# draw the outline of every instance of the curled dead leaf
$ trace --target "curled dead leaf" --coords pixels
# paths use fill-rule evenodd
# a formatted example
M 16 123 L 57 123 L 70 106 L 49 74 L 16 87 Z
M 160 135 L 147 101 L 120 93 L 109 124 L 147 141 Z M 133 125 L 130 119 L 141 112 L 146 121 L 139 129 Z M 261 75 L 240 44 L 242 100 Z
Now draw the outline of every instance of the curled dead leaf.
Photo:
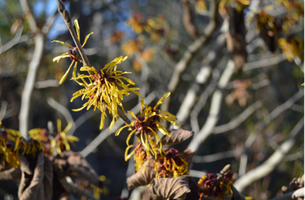
M 159 196 L 161 196 L 165 198 L 175 199 L 180 198 L 180 199 L 184 199 L 187 193 L 191 192 L 188 182 L 188 177 L 184 175 L 176 178 L 158 178 L 153 179 L 150 185 L 150 192 Z
M 262 30 L 260 30 L 259 35 L 261 37 L 268 48 L 268 50 L 272 52 L 273 54 L 277 49 L 278 48 L 277 41 L 277 34 L 271 33 L 272 32 L 271 30 L 267 30 L 267 28 L 263 26 Z
M 39 199 L 52 200 L 52 194 L 53 172 L 53 168 L 52 163 L 47 160 L 45 163 L 45 158 L 41 150 L 35 158 L 31 155 L 27 155 L 25 156 L 19 155 L 21 174 L 21 179 L 20 184 L 18 190 L 18 196 L 20 200 L 41 200 Z
M 167 145 L 179 143 L 185 140 L 186 140 L 192 136 L 193 136 L 193 132 L 192 131 L 182 130 L 184 129 L 174 130 L 176 129 L 172 130 L 168 133 L 172 136 L 170 138 L 166 136 L 164 136 L 161 138 L 161 142 L 163 146 L 165 144 Z
M 70 151 L 66 152 L 62 152 L 64 153 L 60 156 L 55 157 L 53 162 L 56 167 L 61 170 L 61 174 L 62 173 L 69 176 L 76 175 L 83 179 L 87 180 L 91 183 L 100 188 L 104 187 L 103 186 L 103 182 L 99 180 L 99 177 L 93 169 L 83 157 L 78 153 Z
M 239 72 L 242 68 L 247 59 L 248 55 L 246 48 L 246 42 L 245 38 L 246 30 L 244 22 L 244 16 L 243 12 L 238 12 L 235 7 L 234 9 L 230 9 L 229 18 L 229 30 L 226 34 L 227 42 L 227 48 L 230 53 L 231 53 L 231 57 L 234 62 L 235 66 L 235 72 Z
M 141 169 L 137 172 L 131 176 L 127 178 L 127 185 L 129 190 L 140 186 L 144 186 L 147 185 L 154 179 L 155 175 L 154 166 L 154 162 L 152 161 L 146 160 L 148 161 L 145 161 Z
M 184 159 L 188 164 L 188 172 L 192 167 L 192 163 L 195 152 L 195 151 L 189 149 L 185 149 L 187 150 L 184 150 L 183 154 L 182 154 Z
M 0 180 L 7 180 L 20 179 L 21 177 L 21 172 L 19 168 L 15 169 L 16 168 L 10 168 L 10 169 L 3 171 L 0 173 Z

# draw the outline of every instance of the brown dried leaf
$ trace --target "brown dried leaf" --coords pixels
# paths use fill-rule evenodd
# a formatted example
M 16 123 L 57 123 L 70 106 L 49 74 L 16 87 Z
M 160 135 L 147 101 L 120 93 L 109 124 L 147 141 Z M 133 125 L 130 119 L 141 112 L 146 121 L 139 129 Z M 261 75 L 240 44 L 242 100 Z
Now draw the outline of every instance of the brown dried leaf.
M 185 28 L 187 32 L 193 39 L 197 39 L 198 37 L 198 36 L 197 28 L 194 21 L 194 17 L 190 7 L 190 4 L 187 0 L 183 2 L 183 6 L 184 10 L 183 15 L 183 23 Z
M 189 187 L 191 191 L 192 192 L 187 193 L 186 198 L 184 199 L 189 200 L 197 200 L 199 199 L 198 190 L 198 184 L 196 183 L 189 177 L 188 180 Z M 202 198 L 201 200 L 203 200 Z
M 15 169 L 16 168 L 13 168 L 6 170 L 2 172 L 0 172 L 0 180 L 5 180 L 20 179 L 21 177 L 21 172 L 19 168 Z
M 194 132 L 181 129 L 177 130 L 173 129 L 175 130 L 171 130 L 169 134 L 172 136 L 170 138 L 166 136 L 164 136 L 161 138 L 161 142 L 163 146 L 165 144 L 167 145 L 179 143 L 193 136 L 193 133 Z
M 52 199 L 53 189 L 53 165 L 52 161 L 50 161 L 48 157 L 44 157 L 44 177 L 43 181 L 44 191 L 44 196 L 47 197 L 51 197 L 47 199 Z
M 226 34 L 227 40 L 227 48 L 231 54 L 231 57 L 234 62 L 235 66 L 235 72 L 239 72 L 242 68 L 247 59 L 248 54 L 246 48 L 246 42 L 245 38 L 246 30 L 244 22 L 244 16 L 243 12 L 239 12 L 234 8 L 230 10 L 229 19 L 229 30 Z
M 189 190 L 188 177 L 186 176 L 179 176 L 181 177 L 173 178 L 158 178 L 153 179 L 150 185 L 150 192 L 159 196 L 161 196 L 165 198 L 175 199 L 179 198 L 184 199 L 186 195 L 186 194 L 191 192 L 190 188 Z
M 65 174 L 71 176 L 72 174 L 77 175 L 81 178 L 87 180 L 91 183 L 100 188 L 101 188 L 103 187 L 103 183 L 99 180 L 99 177 L 93 169 L 82 156 L 78 153 L 71 151 L 67 152 L 64 152 L 61 156 L 57 156 L 54 160 L 54 165 L 60 169 Z
M 268 50 L 272 52 L 273 54 L 277 49 L 278 48 L 277 41 L 277 34 L 270 34 L 271 30 L 267 30 L 267 28 L 263 26 L 263 28 L 264 29 L 260 30 L 259 35 L 261 37 L 268 48 Z
M 8 163 L 6 162 L 6 158 L 4 154 L 0 154 L 0 172 L 8 170 L 12 168 L 12 166 Z
M 160 196 L 156 196 L 158 195 L 153 194 L 150 192 L 149 191 L 149 187 L 146 187 L 146 188 L 143 195 L 141 200 L 165 200 L 167 199 Z
M 193 158 L 195 153 L 195 151 L 189 149 L 185 149 L 187 150 L 184 150 L 183 155 L 184 159 L 188 164 L 188 171 L 191 169 L 192 165 Z
M 20 200 L 38 200 L 43 199 L 48 200 L 52 199 L 52 193 L 49 191 L 52 191 L 52 182 L 50 182 L 52 179 L 52 170 L 50 169 L 52 166 L 50 162 L 46 163 L 48 177 L 45 181 L 45 172 L 44 170 L 45 166 L 45 162 L 43 153 L 44 152 L 40 151 L 36 158 L 32 158 L 31 155 L 27 156 L 23 156 L 19 155 L 20 165 L 21 172 L 22 172 L 20 184 L 18 190 L 18 195 Z
M 137 187 L 142 186 L 148 185 L 154 178 L 155 176 L 154 166 L 154 162 L 152 161 L 146 160 L 148 161 L 145 161 L 141 169 L 137 172 L 131 176 L 127 178 L 127 185 L 129 190 L 130 190 Z
M 233 192 L 233 197 L 232 195 L 231 200 L 245 200 L 245 199 L 236 189 L 232 184 L 231 188 Z

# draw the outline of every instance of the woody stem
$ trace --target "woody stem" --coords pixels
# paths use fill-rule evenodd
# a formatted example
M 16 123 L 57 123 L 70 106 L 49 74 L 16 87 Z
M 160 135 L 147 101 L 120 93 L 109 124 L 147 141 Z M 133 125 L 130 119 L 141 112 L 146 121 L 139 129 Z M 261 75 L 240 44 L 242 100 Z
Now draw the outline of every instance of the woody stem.
M 57 0 L 58 10 L 61 14 L 70 33 L 74 42 L 76 45 L 80 55 L 81 55 L 84 66 L 88 66 L 91 67 L 89 60 L 84 52 L 84 51 L 75 31 L 72 24 L 71 17 L 68 11 L 66 10 L 64 5 L 62 1 L 61 0 Z M 89 74 L 92 75 L 93 75 L 93 73 L 92 71 L 88 71 Z

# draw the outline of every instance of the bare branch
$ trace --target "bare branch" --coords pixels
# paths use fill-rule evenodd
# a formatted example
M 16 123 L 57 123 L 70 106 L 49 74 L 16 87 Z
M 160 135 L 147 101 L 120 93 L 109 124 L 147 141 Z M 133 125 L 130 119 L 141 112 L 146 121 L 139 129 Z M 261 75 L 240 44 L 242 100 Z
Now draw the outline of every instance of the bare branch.
M 176 116 L 177 116 L 178 122 L 181 126 L 185 123 L 191 112 L 191 111 L 196 103 L 199 99 L 199 95 L 206 89 L 208 83 L 212 76 L 212 72 L 213 70 L 218 64 L 221 59 L 220 59 L 223 55 L 223 49 L 225 45 L 226 38 L 224 33 L 220 34 L 222 35 L 219 35 L 215 43 L 215 48 L 211 51 L 208 53 L 207 58 L 209 58 L 209 62 L 208 63 L 204 63 L 196 77 L 194 82 L 188 91 L 182 103 Z
M 67 180 L 61 179 L 60 178 L 60 183 L 64 186 L 74 191 L 75 192 L 76 192 L 81 195 L 83 195 L 89 198 L 89 199 L 96 200 L 97 200 L 92 194 L 80 188 L 74 183 L 72 181 L 70 182 L 65 181 Z
M 283 104 L 279 106 L 275 109 L 264 119 L 264 123 L 267 124 L 268 124 L 280 114 L 284 111 L 291 107 L 296 101 L 303 97 L 304 93 L 304 90 L 301 90 L 289 99 Z
M 54 13 L 55 14 L 53 14 L 47 18 L 46 22 L 42 28 L 42 30 L 43 34 L 47 34 L 53 25 L 58 13 L 57 9 Z
M 245 63 L 244 68 L 243 66 L 243 71 L 247 71 L 259 68 L 266 67 L 273 65 L 275 65 L 281 62 L 285 59 L 283 55 L 284 54 L 279 54 L 279 55 L 271 57 L 271 58 L 261 60 L 252 62 Z
M 119 119 L 118 123 L 115 124 L 111 130 L 108 128 L 100 132 L 100 134 L 89 144 L 80 152 L 81 156 L 84 157 L 88 156 L 93 150 L 97 148 L 98 145 L 102 142 L 110 135 L 123 125 L 124 122 L 120 119 Z M 145 99 L 145 103 L 148 104 L 154 100 L 156 96 L 154 92 L 151 92 Z M 139 103 L 130 111 L 133 112 L 135 114 L 139 113 L 141 108 L 140 109 L 141 104 Z
M 6 114 L 7 107 L 8 103 L 6 101 L 2 101 L 1 105 L 0 116 L 0 122 L 3 120 Z
M 194 156 L 193 161 L 193 162 L 198 163 L 207 163 L 214 162 L 220 160 L 237 156 L 240 156 L 242 154 L 242 150 L 240 149 L 236 149 L 228 151 L 224 152 L 221 152 L 214 154 L 203 156 Z
M 225 88 L 234 72 L 234 62 L 231 60 L 229 60 L 225 69 L 218 83 L 218 88 L 214 93 L 212 97 L 210 111 L 209 110 L 209 115 L 205 123 L 205 124 L 200 131 L 200 132 L 195 135 L 190 143 L 187 148 L 191 150 L 196 151 L 204 140 L 211 134 L 218 120 L 219 116 L 220 109 L 222 97 L 223 97 L 222 90 L 224 88 Z
M 59 85 L 58 80 L 47 80 L 43 81 L 39 81 L 35 83 L 35 88 L 40 89 L 42 89 L 50 87 L 58 87 Z
M 283 160 L 283 162 L 295 161 L 295 160 L 299 159 L 304 158 L 304 153 L 303 151 L 299 151 L 299 152 L 285 156 Z
M 75 128 L 77 129 L 79 127 L 86 121 L 90 118 L 99 113 L 97 112 L 92 111 L 94 110 L 89 110 L 87 111 L 81 116 L 75 120 Z
M 261 101 L 257 101 L 246 109 L 239 115 L 231 120 L 229 123 L 215 127 L 213 131 L 214 134 L 217 134 L 221 133 L 226 132 L 235 128 L 238 126 L 244 121 L 252 114 L 258 109 L 262 106 L 262 102 Z
M 26 35 L 22 35 L 23 27 L 24 26 L 20 26 L 16 32 L 16 33 L 13 39 L 8 42 L 0 47 L 0 55 L 6 51 L 13 47 L 17 44 L 24 42 L 30 38 Z
M 91 67 L 89 60 L 84 52 L 83 48 L 80 42 L 77 37 L 77 35 L 73 27 L 70 15 L 68 11 L 66 10 L 64 5 L 62 1 L 61 0 L 57 0 L 58 10 L 62 16 L 67 27 L 75 44 L 76 45 L 80 55 L 81 55 L 83 63 L 84 66 L 88 66 Z M 89 71 L 89 74 L 91 74 L 94 72 Z
M 75 123 L 71 114 L 67 108 L 54 100 L 53 98 L 48 98 L 47 101 L 50 106 L 54 109 L 56 110 L 64 116 L 67 122 L 67 123 L 72 122 L 72 126 L 70 130 L 69 130 L 67 134 L 69 135 L 73 135 L 74 131 L 75 133 L 76 128 Z
M 194 170 L 190 170 L 189 172 L 189 176 L 193 177 L 202 178 L 202 176 L 206 174 L 206 172 L 202 171 Z
M 34 45 L 34 50 L 31 61 L 30 61 L 27 75 L 21 99 L 21 104 L 19 118 L 19 128 L 20 132 L 25 139 L 29 138 L 28 137 L 28 122 L 30 106 L 30 102 L 32 94 L 34 87 L 36 76 L 41 59 L 43 54 L 44 46 L 44 37 L 42 33 L 40 33 L 38 28 L 37 28 L 35 19 L 31 11 L 28 3 L 27 0 L 20 0 L 20 3 L 25 16 L 32 32 L 37 34 L 34 37 L 35 47 Z
M 193 133 L 198 133 L 200 131 L 200 127 L 198 121 L 198 116 L 201 110 L 204 106 L 206 104 L 207 100 L 216 88 L 216 84 L 209 84 L 205 90 L 201 95 L 198 102 L 197 103 L 194 107 L 191 113 L 190 118 L 191 118 L 190 121 L 192 129 L 195 132 Z
M 149 76 L 149 68 L 147 63 L 143 58 L 139 52 L 135 52 L 137 53 L 135 54 L 137 59 L 140 63 L 142 67 L 140 81 L 141 79 L 141 83 L 140 94 L 145 95 L 146 93 L 146 83 Z M 140 96 L 139 99 L 141 98 Z
M 38 33 L 39 31 L 38 27 L 37 26 L 35 18 L 31 10 L 27 0 L 19 0 L 19 1 L 21 5 L 21 7 L 25 17 L 26 18 L 32 32 L 34 33 Z
M 210 21 L 205 30 L 203 36 L 201 36 L 192 43 L 184 53 L 182 57 L 178 63 L 176 65 L 170 81 L 168 85 L 168 91 L 173 93 L 176 89 L 183 73 L 189 66 L 189 64 L 196 52 L 198 52 L 203 45 L 206 44 L 216 28 L 217 28 L 218 23 L 217 16 L 217 9 L 218 11 L 217 1 L 211 1 L 210 8 Z M 171 99 L 171 96 L 170 96 L 164 100 L 164 103 L 161 108 L 163 110 L 168 110 Z
M 298 137 L 302 132 L 301 129 L 303 128 L 304 124 L 304 118 L 302 118 L 296 125 L 290 133 L 290 136 L 266 161 L 258 167 L 248 172 L 244 175 L 239 178 L 234 184 L 237 190 L 241 192 L 242 191 L 249 185 L 255 181 L 267 175 L 278 166 L 278 165 L 283 159 L 286 154 L 290 151 Z

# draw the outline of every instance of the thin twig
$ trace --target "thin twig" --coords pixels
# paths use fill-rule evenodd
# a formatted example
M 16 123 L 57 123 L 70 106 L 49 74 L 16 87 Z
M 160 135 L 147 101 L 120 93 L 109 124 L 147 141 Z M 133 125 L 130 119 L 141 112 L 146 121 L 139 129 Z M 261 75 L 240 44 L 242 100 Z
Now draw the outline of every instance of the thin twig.
M 0 116 L 0 122 L 3 120 L 6 114 L 7 107 L 8 103 L 6 101 L 2 101 L 1 105 Z
M 243 66 L 243 71 L 247 71 L 259 68 L 266 67 L 273 65 L 275 65 L 285 60 L 284 56 L 282 55 L 284 54 L 279 54 L 279 55 L 266 59 L 261 60 L 252 62 L 245 63 L 244 68 Z
M 137 53 L 135 54 L 137 59 L 140 63 L 142 68 L 141 72 L 141 76 L 140 78 L 141 82 L 141 86 L 142 86 L 140 90 L 140 94 L 145 95 L 146 93 L 146 86 L 147 80 L 149 76 L 149 68 L 147 63 L 143 58 L 139 52 L 135 52 Z M 139 98 L 141 98 L 140 96 Z
M 79 127 L 86 121 L 90 118 L 99 113 L 97 112 L 92 111 L 94 110 L 89 110 L 85 112 L 85 113 L 75 120 L 75 128 L 77 129 Z
M 220 160 L 237 156 L 240 156 L 242 152 L 242 150 L 240 149 L 235 149 L 233 150 L 228 151 L 224 152 L 221 152 L 214 154 L 203 156 L 194 156 L 193 161 L 195 163 L 207 163 L 214 162 Z
M 304 187 L 297 190 L 290 192 L 274 198 L 273 198 L 269 200 L 292 200 L 300 198 L 302 199 L 304 196 L 304 188 Z
M 58 80 L 47 80 L 43 81 L 39 81 L 35 83 L 35 88 L 40 89 L 42 89 L 50 87 L 58 87 L 59 85 Z
M 61 184 L 66 187 L 76 192 L 81 195 L 83 195 L 90 199 L 95 200 L 97 200 L 93 195 L 85 190 L 82 189 L 78 187 L 75 183 L 71 182 L 70 183 L 63 179 L 60 179 Z
M 67 108 L 54 100 L 53 98 L 48 98 L 47 101 L 50 106 L 54 109 L 56 110 L 64 116 L 67 122 L 67 123 L 72 122 L 72 126 L 70 130 L 69 130 L 67 134 L 72 136 L 76 129 L 75 124 L 75 123 L 71 114 Z
M 262 106 L 262 102 L 261 101 L 257 101 L 246 109 L 239 115 L 231 120 L 229 123 L 218 126 L 214 128 L 213 132 L 214 134 L 218 134 L 221 133 L 226 132 L 235 128 L 241 124 L 244 121 L 252 114 Z
M 248 172 L 239 178 L 234 184 L 237 190 L 241 192 L 242 191 L 249 185 L 255 181 L 265 176 L 275 169 L 278 165 L 283 159 L 286 154 L 290 151 L 298 137 L 302 132 L 301 129 L 303 128 L 304 124 L 304 118 L 302 118 L 296 125 L 292 130 L 289 135 L 290 135 L 288 139 L 267 159 L 264 163 Z
M 58 0 L 57 0 L 58 10 L 61 14 L 68 29 L 75 44 L 76 45 L 80 55 L 81 55 L 83 63 L 84 66 L 88 66 L 91 67 L 89 60 L 84 52 L 83 48 L 79 40 L 78 39 L 77 35 L 73 27 L 70 14 L 69 13 L 65 8 L 65 7 L 62 1 Z M 93 73 L 92 71 L 88 71 L 89 74 L 93 75 Z
M 6 51 L 13 47 L 17 44 L 24 42 L 30 38 L 26 35 L 22 35 L 23 27 L 24 26 L 20 26 L 17 30 L 15 35 L 13 39 L 8 42 L 0 47 L 0 55 Z

